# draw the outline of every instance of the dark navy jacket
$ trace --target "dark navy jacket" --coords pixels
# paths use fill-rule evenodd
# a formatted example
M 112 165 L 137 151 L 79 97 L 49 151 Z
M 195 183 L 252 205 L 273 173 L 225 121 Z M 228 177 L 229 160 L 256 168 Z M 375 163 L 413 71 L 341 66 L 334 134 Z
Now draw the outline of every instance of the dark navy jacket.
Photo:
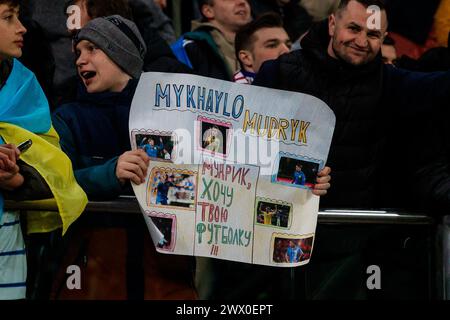
M 71 159 L 77 181 L 87 194 L 89 199 L 95 199 L 114 198 L 124 191 L 117 178 L 115 172 L 118 156 L 131 149 L 130 144 L 128 127 L 130 106 L 137 86 L 137 80 L 130 80 L 125 89 L 119 93 L 108 92 L 91 94 L 86 92 L 84 86 L 79 86 L 77 101 L 63 105 L 55 110 L 52 117 L 54 127 L 60 136 L 60 143 L 63 150 Z

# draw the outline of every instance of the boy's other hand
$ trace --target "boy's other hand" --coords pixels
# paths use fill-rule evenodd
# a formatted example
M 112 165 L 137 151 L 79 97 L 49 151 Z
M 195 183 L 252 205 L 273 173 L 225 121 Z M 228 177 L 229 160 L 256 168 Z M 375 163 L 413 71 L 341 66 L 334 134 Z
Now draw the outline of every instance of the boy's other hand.
M 118 159 L 116 170 L 116 176 L 123 185 L 127 180 L 131 180 L 134 183 L 138 185 L 144 182 L 147 174 L 147 170 L 150 158 L 148 156 L 142 149 L 137 150 L 129 151 L 122 154 Z

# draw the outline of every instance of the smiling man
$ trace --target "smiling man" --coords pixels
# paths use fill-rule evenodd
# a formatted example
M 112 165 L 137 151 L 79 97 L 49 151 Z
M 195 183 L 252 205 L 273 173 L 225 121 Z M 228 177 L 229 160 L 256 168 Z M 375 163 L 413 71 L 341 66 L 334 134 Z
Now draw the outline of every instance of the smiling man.
M 336 59 L 340 59 L 354 66 L 360 66 L 373 61 L 379 52 L 384 39 L 387 33 L 387 16 L 384 8 L 374 14 L 379 14 L 381 24 L 379 28 L 369 22 L 373 13 L 364 4 L 357 1 L 342 1 L 348 2 L 347 7 L 342 7 L 342 3 L 337 13 L 331 15 L 329 19 L 329 33 L 331 37 L 327 51 L 330 56 Z

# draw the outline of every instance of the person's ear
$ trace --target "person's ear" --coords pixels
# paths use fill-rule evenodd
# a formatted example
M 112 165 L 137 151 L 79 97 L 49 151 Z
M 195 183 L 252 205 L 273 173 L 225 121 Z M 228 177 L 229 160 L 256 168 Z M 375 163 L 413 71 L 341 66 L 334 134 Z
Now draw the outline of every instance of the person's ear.
M 201 9 L 202 14 L 209 20 L 214 19 L 215 15 L 214 9 L 211 5 L 207 4 L 204 4 Z
M 253 69 L 253 63 L 254 65 L 253 57 L 250 51 L 246 50 L 240 50 L 238 56 L 239 56 L 239 60 L 248 72 L 249 71 L 254 72 Z
M 328 19 L 329 36 L 334 36 L 335 31 L 336 27 L 336 19 L 335 14 L 331 14 Z

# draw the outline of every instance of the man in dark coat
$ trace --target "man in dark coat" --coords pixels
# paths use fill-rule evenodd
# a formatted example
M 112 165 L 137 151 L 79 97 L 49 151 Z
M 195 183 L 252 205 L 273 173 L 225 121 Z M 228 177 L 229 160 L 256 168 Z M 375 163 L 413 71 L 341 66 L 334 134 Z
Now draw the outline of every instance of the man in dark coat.
M 380 49 L 387 30 L 387 19 L 382 0 L 342 0 L 335 14 L 329 16 L 328 25 L 322 24 L 312 30 L 302 41 L 302 50 L 295 51 L 263 65 L 253 84 L 310 94 L 324 100 L 336 115 L 336 125 L 329 156 L 328 163 L 333 169 L 333 186 L 322 202 L 323 207 L 376 208 L 383 204 L 378 197 L 379 183 L 385 188 L 390 186 L 394 192 L 401 192 L 405 187 L 397 184 L 395 179 L 391 181 L 380 181 L 380 165 L 388 130 L 394 122 L 425 115 L 431 110 L 438 110 L 450 97 L 450 72 L 423 74 L 404 71 L 382 63 Z M 322 226 L 317 229 L 314 255 L 309 266 L 305 267 L 308 277 L 307 297 L 315 299 L 337 298 L 350 299 L 367 297 L 366 286 L 367 277 L 363 254 L 370 231 L 361 227 Z M 391 165 L 400 166 L 403 159 L 391 159 Z M 381 10 L 367 10 L 374 4 Z

